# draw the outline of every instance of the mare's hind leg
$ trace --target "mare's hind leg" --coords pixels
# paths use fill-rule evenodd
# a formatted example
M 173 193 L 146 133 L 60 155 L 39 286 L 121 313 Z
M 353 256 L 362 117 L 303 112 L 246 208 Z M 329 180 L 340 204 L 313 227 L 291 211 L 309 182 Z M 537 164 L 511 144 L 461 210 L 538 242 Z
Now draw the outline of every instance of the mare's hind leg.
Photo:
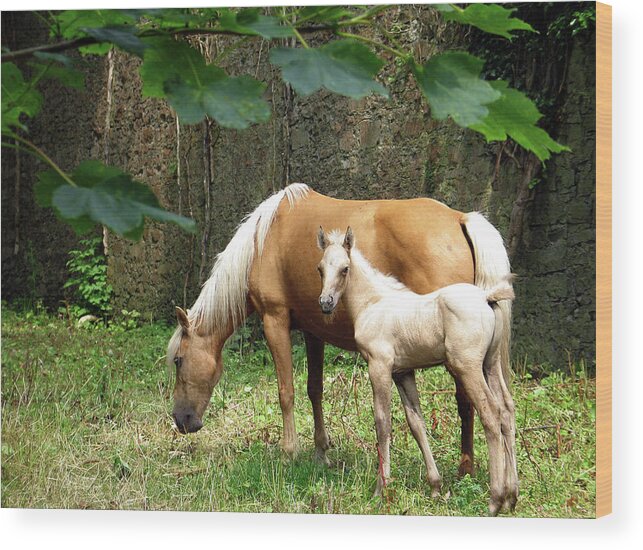
M 462 360 L 449 357 L 449 369 L 455 378 L 459 379 L 471 402 L 477 411 L 484 429 L 489 452 L 490 501 L 489 506 L 489 513 L 494 516 L 498 514 L 505 500 L 505 459 L 501 429 L 501 406 L 496 397 L 487 384 L 479 361 Z
M 467 474 L 473 475 L 474 469 L 474 447 L 473 443 L 474 431 L 474 408 L 466 394 L 460 382 L 456 379 L 455 383 L 456 387 L 456 396 L 458 411 L 461 421 L 461 456 L 458 470 L 458 474 L 461 478 Z
M 511 510 L 515 509 L 519 491 L 519 485 L 517 469 L 515 437 L 516 435 L 515 412 L 514 402 L 503 375 L 500 358 L 496 356 L 489 361 L 485 366 L 488 384 L 490 388 L 496 396 L 502 408 L 501 417 L 505 456 L 505 484 L 506 498 L 504 508 Z
M 326 453 L 330 445 L 330 441 L 326 429 L 323 416 L 322 402 L 323 394 L 323 373 L 324 343 L 325 342 L 304 331 L 307 355 L 308 375 L 307 389 L 309 398 L 311 402 L 313 411 L 314 425 L 315 459 L 319 462 L 328 465 L 330 464 L 328 459 Z
M 402 374 L 393 375 L 393 379 L 398 389 L 405 412 L 407 421 L 413 435 L 424 457 L 429 482 L 432 488 L 432 497 L 437 497 L 440 493 L 441 479 L 432 454 L 427 437 L 425 420 L 422 413 L 416 384 L 414 371 L 410 371 Z
M 298 452 L 298 442 L 294 417 L 294 391 L 290 331 L 290 320 L 287 310 L 278 314 L 266 314 L 263 318 L 265 336 L 275 364 L 278 383 L 279 397 L 283 417 L 284 431 L 282 445 L 284 452 L 292 458 Z

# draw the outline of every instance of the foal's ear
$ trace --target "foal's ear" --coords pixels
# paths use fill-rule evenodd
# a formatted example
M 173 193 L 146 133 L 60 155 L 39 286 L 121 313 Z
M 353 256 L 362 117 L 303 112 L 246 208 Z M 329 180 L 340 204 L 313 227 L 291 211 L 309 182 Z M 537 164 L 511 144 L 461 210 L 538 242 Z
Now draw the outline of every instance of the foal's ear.
M 343 246 L 346 250 L 349 254 L 354 245 L 354 236 L 351 228 L 350 225 L 347 229 L 343 243 Z
M 176 305 L 176 311 L 177 319 L 181 327 L 186 334 L 190 328 L 190 324 L 187 313 L 180 307 Z
M 319 230 L 317 236 L 317 242 L 318 246 L 322 251 L 325 250 L 328 245 L 323 228 L 320 225 Z

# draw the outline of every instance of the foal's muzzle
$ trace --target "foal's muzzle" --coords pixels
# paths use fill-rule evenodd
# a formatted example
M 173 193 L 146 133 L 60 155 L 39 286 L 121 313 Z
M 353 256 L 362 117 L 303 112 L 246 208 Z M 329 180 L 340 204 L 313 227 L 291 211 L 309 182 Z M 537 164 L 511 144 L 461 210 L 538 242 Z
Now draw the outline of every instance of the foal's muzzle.
M 183 434 L 198 432 L 203 426 L 201 419 L 197 417 L 194 413 L 186 411 L 178 411 L 173 413 L 174 422 L 179 432 Z
M 332 295 L 327 296 L 320 296 L 319 301 L 321 309 L 324 314 L 331 314 L 334 310 L 336 306 L 336 303 Z

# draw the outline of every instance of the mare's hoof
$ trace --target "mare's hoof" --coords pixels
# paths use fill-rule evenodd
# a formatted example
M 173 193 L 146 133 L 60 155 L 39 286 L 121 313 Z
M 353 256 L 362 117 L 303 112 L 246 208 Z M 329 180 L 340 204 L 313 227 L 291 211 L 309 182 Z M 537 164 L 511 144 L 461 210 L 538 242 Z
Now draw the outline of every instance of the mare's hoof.
M 314 456 L 314 461 L 319 464 L 328 467 L 330 467 L 331 463 L 326 454 L 326 452 L 319 449 L 316 449 Z
M 282 451 L 287 458 L 291 460 L 295 459 L 299 453 L 299 447 L 297 443 L 293 444 L 286 444 L 282 442 L 281 447 Z
M 473 463 L 468 459 L 463 459 L 460 463 L 458 470 L 458 477 L 462 478 L 463 477 L 468 474 L 468 475 L 473 476 L 474 472 Z

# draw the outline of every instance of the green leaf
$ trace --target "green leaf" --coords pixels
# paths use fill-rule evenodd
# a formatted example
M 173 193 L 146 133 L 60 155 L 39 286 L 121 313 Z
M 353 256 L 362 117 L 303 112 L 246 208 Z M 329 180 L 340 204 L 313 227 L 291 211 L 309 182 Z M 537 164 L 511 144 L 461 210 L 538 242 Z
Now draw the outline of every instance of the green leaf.
M 38 173 L 37 176 L 38 180 L 34 187 L 34 193 L 37 204 L 42 207 L 52 207 L 52 197 L 57 188 L 66 183 L 64 179 L 59 174 L 53 170 L 49 170 L 47 171 Z
M 80 37 L 87 36 L 87 29 L 97 29 L 103 27 L 118 27 L 126 25 L 135 25 L 137 18 L 132 12 L 117 10 L 68 10 L 54 16 L 54 20 L 56 24 L 52 26 L 51 36 L 59 36 L 66 39 L 72 39 Z M 79 47 L 79 51 L 84 54 L 104 55 L 112 48 L 112 44 L 108 42 Z
M 495 140 L 505 140 L 508 136 L 526 149 L 532 152 L 542 161 L 547 160 L 552 152 L 556 153 L 569 150 L 569 148 L 554 141 L 545 130 L 535 125 L 542 116 L 536 106 L 526 95 L 519 91 L 508 87 L 508 83 L 504 81 L 492 81 L 491 86 L 500 94 L 500 98 L 487 106 L 489 113 L 481 122 L 471 125 L 470 128 L 483 134 L 488 141 Z
M 138 18 L 131 12 L 116 10 L 68 10 L 54 16 L 55 24 L 52 28 L 51 35 L 56 37 L 59 32 L 61 38 L 71 39 L 83 36 L 86 34 L 85 28 L 96 28 L 112 26 L 133 25 Z
M 455 21 L 462 24 L 468 24 L 476 27 L 488 33 L 499 35 L 511 40 L 513 37 L 512 30 L 523 30 L 532 32 L 536 32 L 531 25 L 520 19 L 511 17 L 516 8 L 508 9 L 496 4 L 470 4 L 467 8 L 463 9 L 453 5 L 445 4 L 440 4 L 432 6 L 440 12 L 444 20 L 451 21 Z
M 68 56 L 59 53 L 47 52 L 34 52 L 34 57 L 43 61 L 52 61 L 60 63 L 67 67 L 72 68 L 74 64 L 74 60 Z
M 238 129 L 243 129 L 254 123 L 263 122 L 269 119 L 271 114 L 270 107 L 262 97 L 265 85 L 248 76 L 234 77 L 228 77 L 221 68 L 213 66 L 206 66 L 201 69 L 198 81 L 194 82 L 187 80 L 171 80 L 166 83 L 165 88 L 168 100 L 178 114 L 181 121 L 188 124 L 197 123 L 204 119 L 206 114 L 216 120 L 221 126 Z
M 230 77 L 220 68 L 212 65 L 208 66 L 202 56 L 185 42 L 162 38 L 145 40 L 149 44 L 140 71 L 143 81 L 143 95 L 150 97 L 166 97 L 183 123 L 192 124 L 203 120 L 207 114 L 224 127 L 243 129 L 254 123 L 267 121 L 270 116 L 270 107 L 262 96 L 265 85 L 248 76 Z
M 413 68 L 416 80 L 421 90 L 430 104 L 433 118 L 441 120 L 449 116 L 459 125 L 467 127 L 480 122 L 488 113 L 487 105 L 498 99 L 501 94 L 497 91 L 486 81 L 479 77 L 484 63 L 482 60 L 464 52 L 448 52 L 433 57 L 422 66 L 415 63 Z
M 2 122 L 1 127 L 3 133 L 11 133 L 11 128 L 18 128 L 26 130 L 26 127 L 21 123 L 20 118 L 23 114 L 30 117 L 34 116 L 40 111 L 43 100 L 42 96 L 30 81 L 25 81 L 21 72 L 14 63 L 1 63 L 1 92 L 2 90 L 1 106 Z
M 74 185 L 70 184 L 62 175 L 52 170 L 39 174 L 35 190 L 37 202 L 42 206 L 52 206 L 59 217 L 67 222 L 80 234 L 86 232 L 97 223 L 103 224 L 118 234 L 136 240 L 141 237 L 144 226 L 144 216 L 163 222 L 172 222 L 187 231 L 194 232 L 196 227 L 193 220 L 167 211 L 161 208 L 155 195 L 148 187 L 134 180 L 127 174 L 114 167 L 106 166 L 96 161 L 84 161 L 69 176 Z
M 176 80 L 196 81 L 196 77 L 205 65 L 205 61 L 199 53 L 185 42 L 163 37 L 155 37 L 153 38 L 145 38 L 144 42 L 149 46 L 145 49 L 144 60 L 139 70 L 143 83 L 142 96 L 147 97 L 153 97 L 162 98 L 166 96 L 164 88 L 165 81 Z
M 134 54 L 139 57 L 143 57 L 144 51 L 147 46 L 136 34 L 137 30 L 135 26 L 123 26 L 110 26 L 94 28 L 84 27 L 82 29 L 83 31 L 101 42 L 106 42 L 114 44 L 126 51 Z
M 84 89 L 85 83 L 85 77 L 84 73 L 74 68 L 70 65 L 56 65 L 51 62 L 46 65 L 42 63 L 32 62 L 28 64 L 39 72 L 39 73 L 44 74 L 43 78 L 48 79 L 53 79 L 57 80 L 67 87 L 81 90 Z
M 262 15 L 259 8 L 249 8 L 237 11 L 226 9 L 221 10 L 221 13 L 218 28 L 239 34 L 246 35 L 257 35 L 266 39 L 291 37 L 295 35 L 291 27 L 282 24 L 281 20 L 275 17 Z
M 197 10 L 193 9 L 160 8 L 158 9 L 122 10 L 122 13 L 130 15 L 135 18 L 143 19 L 139 25 L 145 28 L 153 28 L 168 29 L 204 27 L 211 25 L 212 21 L 218 19 L 218 9 L 201 8 Z
M 270 53 L 270 61 L 281 68 L 283 77 L 301 95 L 309 95 L 322 88 L 339 94 L 358 99 L 374 93 L 388 98 L 388 91 L 380 84 L 372 79 L 381 69 L 383 62 L 364 45 L 352 40 L 336 40 L 318 48 L 273 48 Z
M 306 6 L 300 10 L 298 19 L 301 20 L 332 24 L 346 17 L 353 16 L 355 13 L 341 6 Z

